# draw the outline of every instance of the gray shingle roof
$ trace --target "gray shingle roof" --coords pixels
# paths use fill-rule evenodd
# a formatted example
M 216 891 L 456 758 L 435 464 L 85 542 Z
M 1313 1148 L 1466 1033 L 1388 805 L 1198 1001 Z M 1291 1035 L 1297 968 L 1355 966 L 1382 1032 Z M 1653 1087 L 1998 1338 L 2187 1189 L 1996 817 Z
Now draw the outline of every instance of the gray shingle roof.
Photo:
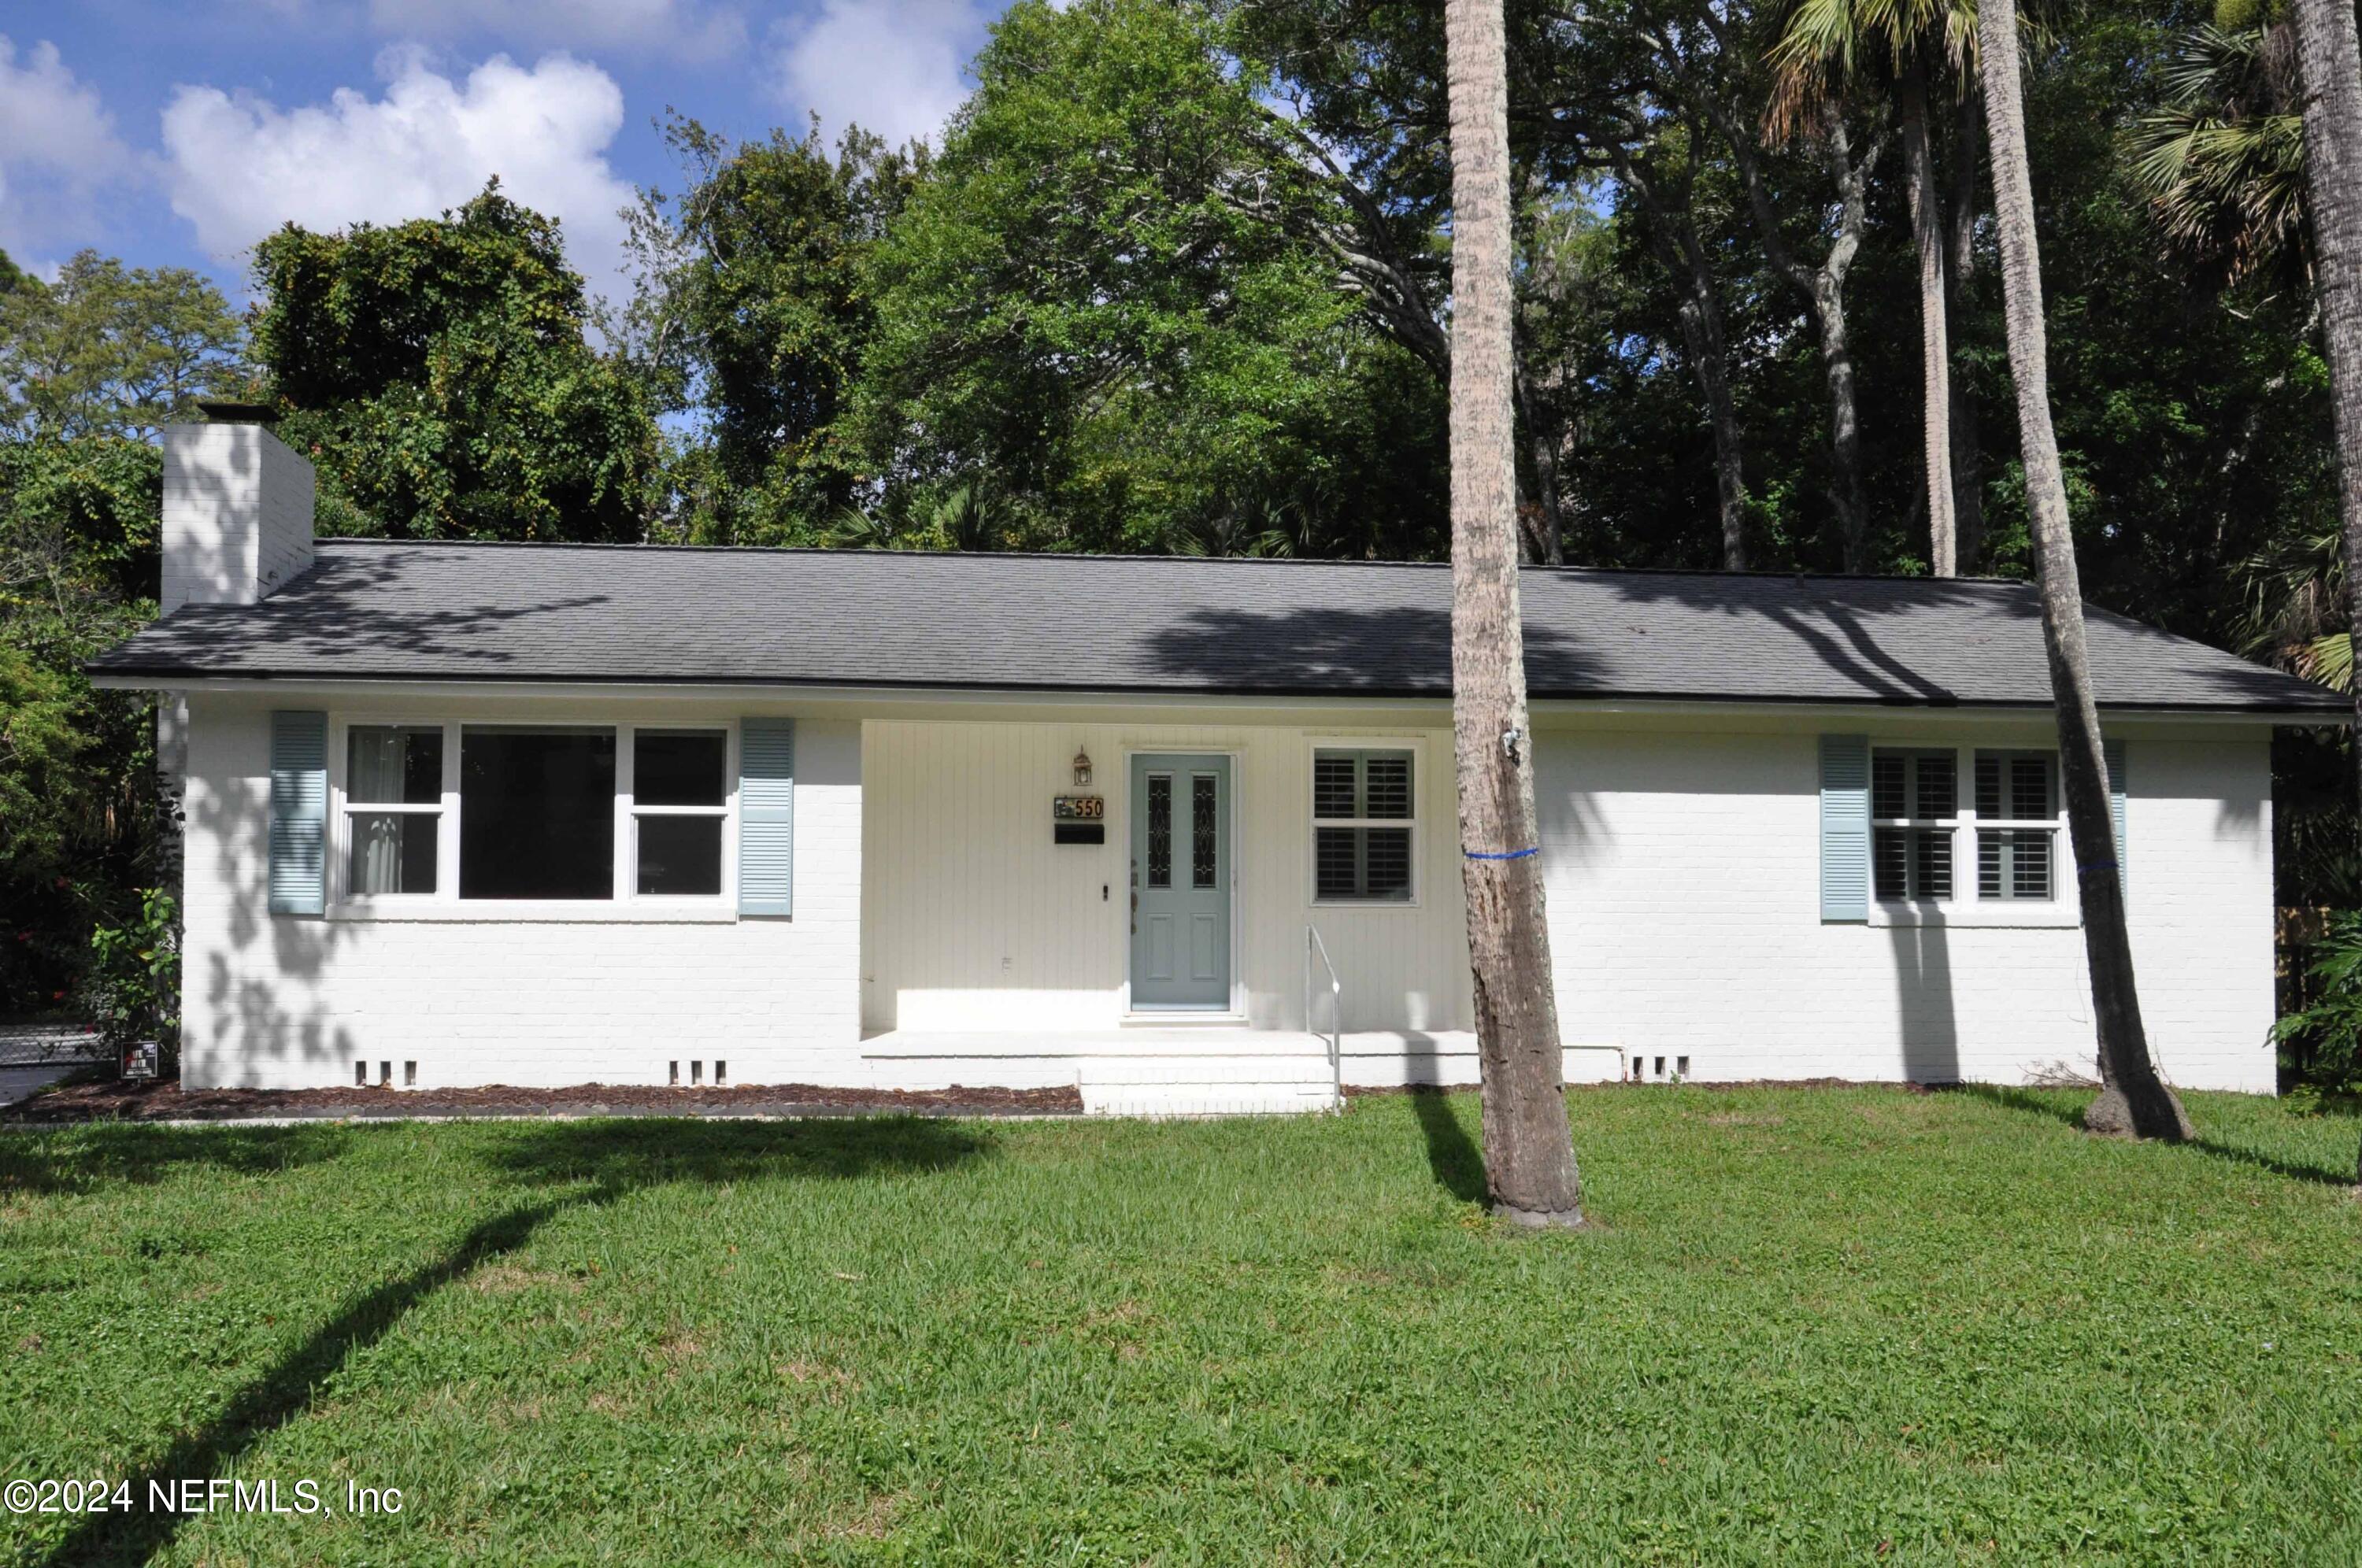
M 750 683 L 1253 694 L 1440 696 L 1449 691 L 1449 574 L 1441 566 L 1172 558 L 436 544 L 323 540 L 315 569 L 257 606 L 186 606 L 92 662 L 94 671 L 136 678 L 215 677 Z M 1528 569 L 1522 579 L 1530 689 L 1536 697 L 1793 701 L 1906 704 L 2047 704 L 2050 696 L 2035 591 L 2020 582 Z M 2093 609 L 2088 632 L 2096 688 L 2103 704 L 2195 710 L 2343 711 L 2337 694 L 2127 619 Z

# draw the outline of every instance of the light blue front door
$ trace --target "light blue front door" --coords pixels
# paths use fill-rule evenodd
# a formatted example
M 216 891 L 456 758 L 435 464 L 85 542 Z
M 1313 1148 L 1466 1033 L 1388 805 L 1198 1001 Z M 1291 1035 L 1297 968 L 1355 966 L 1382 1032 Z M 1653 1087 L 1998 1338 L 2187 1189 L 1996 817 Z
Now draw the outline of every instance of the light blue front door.
M 1131 996 L 1134 1009 L 1225 1009 L 1231 1004 L 1230 933 L 1231 873 L 1230 758 L 1220 756 L 1141 754 L 1131 758 L 1130 782 L 1131 914 Z

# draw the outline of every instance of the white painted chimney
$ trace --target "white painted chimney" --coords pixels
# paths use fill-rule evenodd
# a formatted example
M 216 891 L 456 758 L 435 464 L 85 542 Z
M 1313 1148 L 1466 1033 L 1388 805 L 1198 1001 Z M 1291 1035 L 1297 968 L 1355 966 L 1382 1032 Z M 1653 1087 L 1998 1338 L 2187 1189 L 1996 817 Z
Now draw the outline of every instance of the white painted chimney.
M 261 411 L 241 405 L 212 404 L 210 424 L 167 425 L 163 431 L 162 550 L 160 612 L 166 614 L 187 603 L 253 603 L 279 589 L 313 565 L 315 474 L 311 464 L 271 434 L 259 416 Z

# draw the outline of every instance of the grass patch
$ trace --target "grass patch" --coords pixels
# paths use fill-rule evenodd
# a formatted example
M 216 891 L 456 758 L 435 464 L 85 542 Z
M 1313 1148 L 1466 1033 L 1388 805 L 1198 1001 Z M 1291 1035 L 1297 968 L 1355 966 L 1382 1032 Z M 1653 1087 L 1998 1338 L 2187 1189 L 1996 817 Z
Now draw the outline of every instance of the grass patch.
M 2073 1093 L 1651 1088 L 1583 1091 L 1571 1099 L 1598 1234 L 1507 1235 L 1483 1216 L 1473 1098 L 1372 1098 L 1341 1119 L 1210 1124 L 631 1121 L 191 1130 L 105 1126 L 0 1138 L 0 1476 L 238 1476 L 402 1487 L 400 1517 L 0 1518 L 0 1562 L 461 1560 L 928 1562 L 2213 1561 L 2351 1562 L 2362 1558 L 2362 1207 L 2350 1195 L 2356 1123 L 2232 1097 L 2193 1097 L 2203 1147 L 2096 1143 L 2072 1132 Z

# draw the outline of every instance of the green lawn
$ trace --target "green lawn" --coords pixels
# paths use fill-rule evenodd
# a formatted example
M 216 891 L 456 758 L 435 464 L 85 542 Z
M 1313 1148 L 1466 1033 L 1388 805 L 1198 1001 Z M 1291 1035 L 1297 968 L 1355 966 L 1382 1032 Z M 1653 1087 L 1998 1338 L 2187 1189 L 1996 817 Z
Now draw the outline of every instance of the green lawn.
M 0 1518 L 0 1561 L 371 1562 L 474 1559 L 1207 1562 L 1634 1561 L 2362 1561 L 2362 1208 L 2349 1192 L 2357 1124 L 2228 1097 L 2197 1097 L 2202 1148 L 2103 1144 L 2069 1129 L 2075 1095 L 1629 1088 L 1572 1096 L 1595 1232 L 1539 1239 L 1498 1231 L 1477 1207 L 1473 1098 L 1368 1099 L 1340 1119 L 1228 1123 L 609 1122 L 180 1130 L 123 1127 L 0 1137 L 0 1476 L 242 1477 L 401 1487 L 399 1517 Z

